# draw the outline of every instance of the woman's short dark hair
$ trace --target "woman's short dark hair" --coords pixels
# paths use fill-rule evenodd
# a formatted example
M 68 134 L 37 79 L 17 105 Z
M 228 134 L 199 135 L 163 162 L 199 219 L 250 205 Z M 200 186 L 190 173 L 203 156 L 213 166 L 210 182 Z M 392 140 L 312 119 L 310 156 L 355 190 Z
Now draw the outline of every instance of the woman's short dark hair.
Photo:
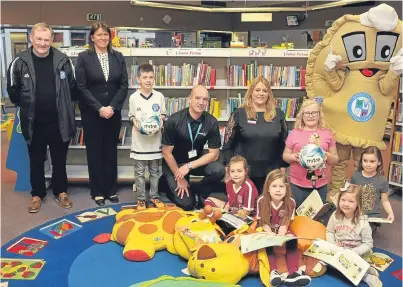
M 97 21 L 93 23 L 90 30 L 89 41 L 89 50 L 92 52 L 96 53 L 94 43 L 91 38 L 95 33 L 98 29 L 102 29 L 108 32 L 109 35 L 108 52 L 113 53 L 112 44 L 112 38 L 111 31 L 107 24 L 105 22 L 101 21 Z

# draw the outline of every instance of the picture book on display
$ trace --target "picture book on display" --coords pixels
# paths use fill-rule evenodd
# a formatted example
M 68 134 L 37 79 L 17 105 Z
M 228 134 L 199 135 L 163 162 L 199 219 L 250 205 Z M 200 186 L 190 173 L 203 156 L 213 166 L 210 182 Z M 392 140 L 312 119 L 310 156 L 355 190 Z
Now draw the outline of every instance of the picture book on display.
M 218 243 L 223 242 L 217 233 L 215 228 L 207 218 L 200 224 L 189 224 L 181 226 L 177 226 L 176 229 L 179 233 L 186 245 L 191 251 L 195 251 L 199 247 L 204 244 L 213 243 Z
M 315 188 L 301 205 L 296 209 L 296 214 L 299 216 L 305 216 L 311 219 L 314 219 L 316 215 L 321 214 L 322 214 L 331 208 L 330 203 L 323 203 L 323 202 L 317 190 Z
M 221 221 L 224 222 L 237 229 L 243 226 L 244 225 L 248 225 L 252 223 L 253 221 L 253 219 L 251 217 L 247 216 L 244 218 L 242 218 L 236 214 L 230 213 L 231 212 L 227 212 L 222 214 L 221 218 L 217 219 L 217 222 Z
M 257 250 L 263 248 L 274 246 L 282 246 L 286 242 L 293 240 L 297 240 L 297 237 L 287 236 L 275 235 L 265 232 L 258 232 L 253 234 L 243 235 L 240 237 L 241 243 L 241 253 L 243 254 Z
M 382 272 L 384 271 L 393 263 L 394 259 L 387 255 L 382 253 L 376 252 L 370 252 L 362 257 L 373 267 Z
M 368 217 L 368 222 L 377 223 L 386 223 L 391 224 L 392 222 L 393 221 L 386 218 L 370 217 Z
M 324 240 L 318 239 L 313 242 L 313 243 L 303 254 L 307 256 L 315 258 L 320 260 L 332 266 L 338 270 L 357 287 L 360 282 L 367 271 L 370 265 L 360 256 L 353 251 L 348 249 L 344 249 Z

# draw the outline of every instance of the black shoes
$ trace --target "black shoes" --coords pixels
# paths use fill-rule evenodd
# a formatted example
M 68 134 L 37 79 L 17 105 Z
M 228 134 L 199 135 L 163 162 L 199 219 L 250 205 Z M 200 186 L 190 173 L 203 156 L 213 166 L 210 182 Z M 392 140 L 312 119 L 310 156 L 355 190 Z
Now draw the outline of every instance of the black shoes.
M 115 203 L 119 203 L 119 199 L 117 195 L 113 195 L 109 197 L 110 202 Z
M 98 206 L 104 206 L 105 204 L 105 199 L 103 198 L 97 198 L 99 199 L 94 198 L 95 202 Z
M 104 206 L 105 204 L 105 198 L 102 197 L 102 196 L 96 197 L 94 197 L 94 199 L 95 203 L 99 206 Z M 112 196 L 108 198 L 111 203 L 119 203 L 119 199 L 117 195 L 112 195 Z
M 306 275 L 305 272 L 301 271 L 297 271 L 292 274 L 288 275 L 286 279 L 283 281 L 284 285 L 289 286 L 307 286 L 311 283 L 311 279 L 310 276 Z

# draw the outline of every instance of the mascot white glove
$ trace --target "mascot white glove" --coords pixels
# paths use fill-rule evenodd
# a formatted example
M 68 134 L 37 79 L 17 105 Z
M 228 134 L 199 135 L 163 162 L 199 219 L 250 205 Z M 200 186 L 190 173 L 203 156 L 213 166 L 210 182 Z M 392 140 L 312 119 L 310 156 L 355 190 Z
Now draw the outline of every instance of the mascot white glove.
M 390 68 L 394 73 L 398 75 L 402 74 L 403 70 L 403 48 L 401 48 L 396 55 L 390 59 L 390 64 L 391 62 Z
M 333 52 L 332 48 L 331 48 L 327 57 L 324 64 L 325 64 L 325 71 L 329 72 L 329 71 L 333 70 L 340 61 L 342 61 L 342 57 L 339 55 L 334 55 Z

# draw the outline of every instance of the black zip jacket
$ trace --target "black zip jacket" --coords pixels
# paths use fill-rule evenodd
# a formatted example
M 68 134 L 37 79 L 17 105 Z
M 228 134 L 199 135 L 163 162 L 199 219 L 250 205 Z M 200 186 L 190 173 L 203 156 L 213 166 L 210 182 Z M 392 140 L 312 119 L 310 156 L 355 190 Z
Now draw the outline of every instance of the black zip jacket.
M 35 70 L 32 57 L 32 47 L 18 54 L 10 65 L 7 74 L 7 90 L 12 103 L 20 107 L 20 115 L 22 134 L 29 145 L 31 143 L 33 132 L 33 125 L 35 117 L 36 89 L 36 83 Z M 53 55 L 53 61 L 56 89 L 56 103 L 58 116 L 59 128 L 63 142 L 65 142 L 71 139 L 75 134 L 76 127 L 74 110 L 73 105 L 73 101 L 78 99 L 78 90 L 76 86 L 74 71 L 74 67 L 70 59 L 66 55 L 55 48 L 51 47 Z

